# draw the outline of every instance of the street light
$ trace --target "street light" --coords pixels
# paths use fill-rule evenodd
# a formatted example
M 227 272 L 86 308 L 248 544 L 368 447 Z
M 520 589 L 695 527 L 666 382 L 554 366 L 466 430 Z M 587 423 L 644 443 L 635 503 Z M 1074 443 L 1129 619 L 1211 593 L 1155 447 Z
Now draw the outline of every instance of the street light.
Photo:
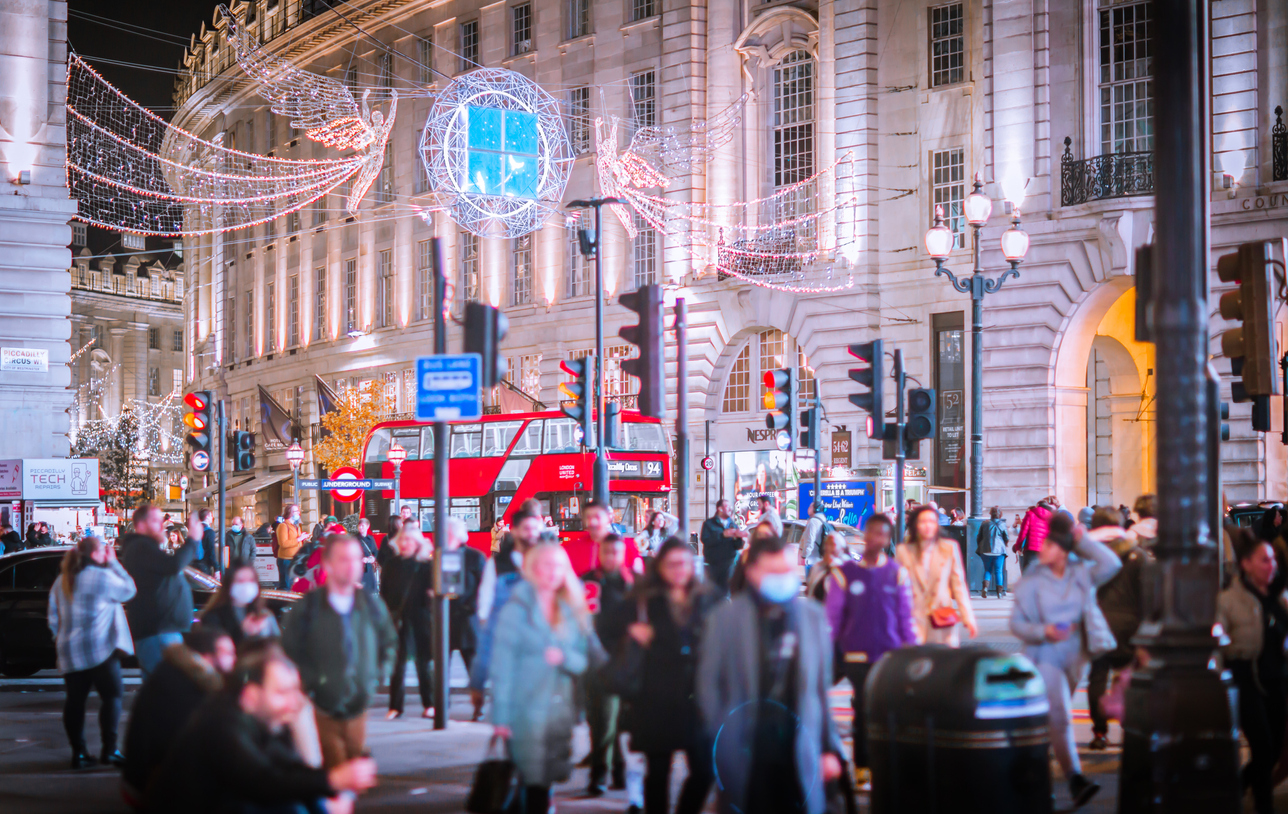
M 1020 213 L 1017 206 L 1013 211 L 1012 225 L 1000 238 L 1001 249 L 1010 266 L 999 278 L 989 279 L 982 275 L 980 234 L 992 213 L 992 202 L 982 191 L 983 183 L 977 175 L 971 194 L 964 201 L 963 213 L 973 232 L 973 270 L 971 276 L 960 279 L 944 265 L 955 244 L 955 235 L 944 223 L 942 207 L 936 206 L 933 226 L 925 234 L 925 246 L 927 253 L 936 264 L 936 276 L 947 276 L 957 291 L 970 294 L 972 302 L 971 405 L 971 453 L 970 516 L 975 522 L 970 533 L 974 534 L 984 515 L 983 500 L 983 445 L 981 411 L 983 399 L 982 342 L 982 303 L 985 295 L 998 291 L 1009 277 L 1019 277 L 1018 266 L 1028 251 L 1029 237 L 1020 227 Z
M 285 450 L 285 457 L 292 468 L 293 486 L 293 499 L 296 504 L 300 503 L 298 480 L 298 470 L 304 459 L 305 454 L 299 444 L 298 440 L 293 440 L 292 444 Z
M 401 466 L 407 456 L 407 450 L 394 440 L 387 452 L 387 459 L 395 466 L 394 480 L 395 502 L 394 513 L 399 515 L 401 510 L 400 489 L 400 474 Z

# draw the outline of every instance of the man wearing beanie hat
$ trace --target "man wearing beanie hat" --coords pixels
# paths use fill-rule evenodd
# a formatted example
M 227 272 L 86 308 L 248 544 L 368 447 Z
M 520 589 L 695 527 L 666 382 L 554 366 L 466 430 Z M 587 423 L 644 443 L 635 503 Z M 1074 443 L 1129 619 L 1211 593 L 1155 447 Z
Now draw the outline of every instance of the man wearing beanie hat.
M 1035 564 L 1028 569 L 1016 590 L 1010 625 L 1011 632 L 1025 644 L 1025 654 L 1036 666 L 1046 686 L 1052 749 L 1069 783 L 1069 789 L 1075 808 L 1086 804 L 1100 788 L 1082 774 L 1071 721 L 1072 695 L 1086 670 L 1089 654 L 1093 658 L 1112 650 L 1117 644 L 1097 604 L 1096 589 L 1114 576 L 1122 566 L 1120 560 L 1110 548 L 1086 535 L 1069 515 L 1061 513 L 1051 518 L 1048 535 Z M 1079 561 L 1070 562 L 1069 554 L 1076 551 Z

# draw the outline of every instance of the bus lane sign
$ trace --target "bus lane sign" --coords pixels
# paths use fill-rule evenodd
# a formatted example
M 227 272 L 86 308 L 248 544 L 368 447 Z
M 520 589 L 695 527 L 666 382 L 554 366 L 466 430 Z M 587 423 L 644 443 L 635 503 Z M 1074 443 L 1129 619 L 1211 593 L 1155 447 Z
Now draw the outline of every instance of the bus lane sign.
M 478 419 L 482 416 L 481 369 L 481 358 L 477 353 L 420 357 L 417 362 L 416 419 L 420 421 L 452 421 Z

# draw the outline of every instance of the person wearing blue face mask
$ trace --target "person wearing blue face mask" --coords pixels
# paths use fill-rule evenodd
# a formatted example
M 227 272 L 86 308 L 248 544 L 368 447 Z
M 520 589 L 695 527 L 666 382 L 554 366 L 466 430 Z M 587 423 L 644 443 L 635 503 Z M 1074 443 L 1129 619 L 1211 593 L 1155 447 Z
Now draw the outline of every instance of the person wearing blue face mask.
M 785 542 L 766 528 L 758 528 L 751 541 L 743 571 L 746 588 L 711 614 L 702 639 L 695 694 L 714 745 L 713 756 L 720 812 L 821 814 L 826 808 L 825 784 L 841 777 L 843 753 L 838 731 L 827 701 L 832 681 L 832 643 L 823 607 L 803 597 L 795 562 L 787 555 Z

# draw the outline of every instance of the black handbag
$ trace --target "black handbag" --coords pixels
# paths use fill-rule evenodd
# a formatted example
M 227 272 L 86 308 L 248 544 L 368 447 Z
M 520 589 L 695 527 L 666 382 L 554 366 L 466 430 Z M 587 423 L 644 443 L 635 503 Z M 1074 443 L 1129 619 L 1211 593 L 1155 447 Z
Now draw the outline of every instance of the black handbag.
M 600 671 L 598 676 L 601 684 L 609 694 L 618 696 L 625 700 L 629 700 L 638 696 L 642 688 L 645 650 L 630 634 L 625 634 L 608 662 Z M 637 605 L 637 622 L 648 624 L 648 617 L 645 603 L 642 598 Z
M 483 760 L 476 769 L 471 790 L 466 802 L 465 810 L 471 814 L 504 814 L 510 810 L 519 792 L 522 783 L 519 771 L 512 759 L 504 752 L 494 757 L 494 749 L 500 737 L 494 735 L 490 741 Z

